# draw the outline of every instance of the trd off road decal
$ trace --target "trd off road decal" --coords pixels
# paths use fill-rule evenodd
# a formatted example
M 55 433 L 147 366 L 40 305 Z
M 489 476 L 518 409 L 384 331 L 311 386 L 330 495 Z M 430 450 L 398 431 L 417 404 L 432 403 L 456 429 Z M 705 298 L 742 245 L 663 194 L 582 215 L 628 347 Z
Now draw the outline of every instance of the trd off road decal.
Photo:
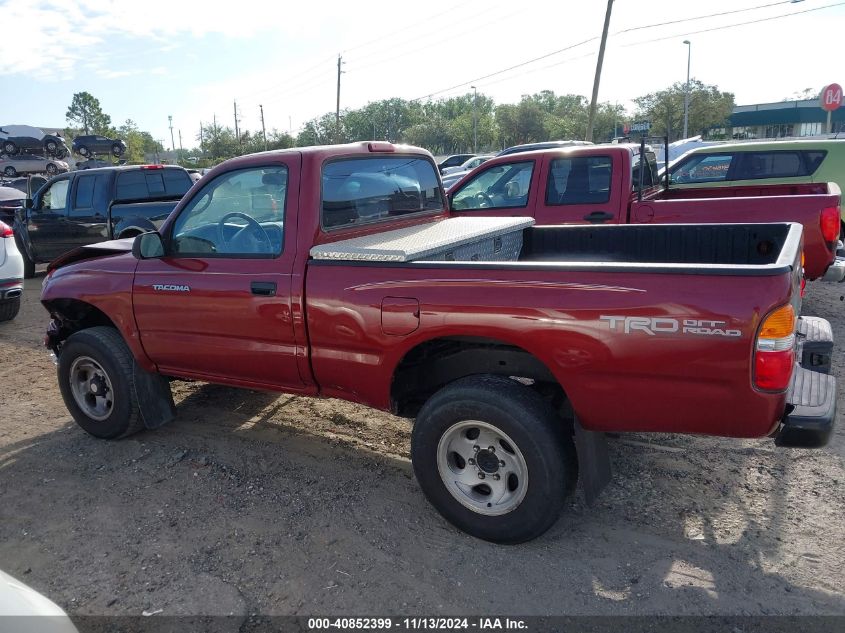
M 158 291 L 183 292 L 190 292 L 190 287 L 187 285 L 163 284 L 152 284 L 153 290 Z
M 610 330 L 628 334 L 641 332 L 651 336 L 676 333 L 690 335 L 696 335 L 730 337 L 740 337 L 742 332 L 738 329 L 728 329 L 726 321 L 703 320 L 697 319 L 678 319 L 662 317 L 653 317 L 607 316 L 603 315 L 599 317 L 601 321 L 607 322 Z

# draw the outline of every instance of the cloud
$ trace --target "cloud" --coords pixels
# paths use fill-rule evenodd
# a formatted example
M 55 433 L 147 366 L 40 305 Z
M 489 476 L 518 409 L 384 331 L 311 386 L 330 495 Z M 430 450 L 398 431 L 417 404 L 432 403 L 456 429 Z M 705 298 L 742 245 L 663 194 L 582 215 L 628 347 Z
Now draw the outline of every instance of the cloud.
M 3 23 L 15 28 L 4 29 L 0 44 L 0 75 L 33 74 L 39 79 L 48 80 L 58 77 L 70 78 L 81 63 L 110 69 L 98 74 L 110 78 L 124 76 L 123 70 L 114 68 L 129 59 L 137 60 L 140 55 L 173 51 L 196 38 L 215 35 L 236 39 L 250 38 L 267 32 L 283 37 L 301 30 L 304 17 L 302 8 L 286 3 L 269 3 L 252 0 L 241 0 L 234 8 L 230 1 L 214 0 L 202 2 L 194 0 L 148 0 L 133 3 L 114 0 L 41 0 L 32 2 L 8 2 L 3 4 Z

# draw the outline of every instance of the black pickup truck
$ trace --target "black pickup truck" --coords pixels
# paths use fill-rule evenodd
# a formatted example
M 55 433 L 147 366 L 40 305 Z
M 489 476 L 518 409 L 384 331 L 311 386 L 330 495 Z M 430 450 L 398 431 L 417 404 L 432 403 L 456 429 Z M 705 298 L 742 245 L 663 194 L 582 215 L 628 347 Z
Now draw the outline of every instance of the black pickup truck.
M 144 165 L 92 169 L 60 175 L 46 182 L 22 208 L 17 210 L 13 228 L 23 258 L 26 278 L 34 276 L 36 264 L 48 262 L 76 247 L 111 239 L 130 237 L 149 230 L 156 230 L 194 183 L 186 170 L 178 166 Z

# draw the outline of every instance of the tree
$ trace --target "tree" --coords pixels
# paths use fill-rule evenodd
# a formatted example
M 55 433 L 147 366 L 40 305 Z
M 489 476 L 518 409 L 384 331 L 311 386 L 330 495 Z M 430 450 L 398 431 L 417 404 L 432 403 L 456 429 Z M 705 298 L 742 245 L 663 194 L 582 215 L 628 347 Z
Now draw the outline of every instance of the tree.
M 80 92 L 73 95 L 72 101 L 66 113 L 66 119 L 71 124 L 76 124 L 86 135 L 91 134 L 108 135 L 113 132 L 111 125 L 111 117 L 102 111 L 99 100 L 87 92 Z
M 651 133 L 659 136 L 668 135 L 671 141 L 680 138 L 683 128 L 685 82 L 677 82 L 666 89 L 638 97 L 634 101 L 638 108 L 635 117 L 640 120 L 644 119 L 651 122 Z M 717 85 L 704 85 L 701 81 L 693 79 L 690 83 L 689 112 L 689 122 L 688 127 L 690 135 L 705 134 L 710 128 L 725 125 L 735 105 L 733 93 L 719 91 Z

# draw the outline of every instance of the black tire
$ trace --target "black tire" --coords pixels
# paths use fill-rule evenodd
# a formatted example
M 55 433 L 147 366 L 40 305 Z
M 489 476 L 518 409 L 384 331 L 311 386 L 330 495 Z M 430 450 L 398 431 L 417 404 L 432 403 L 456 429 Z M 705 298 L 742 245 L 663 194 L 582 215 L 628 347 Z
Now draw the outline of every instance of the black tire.
M 58 167 L 53 163 L 47 163 L 46 167 L 46 171 L 48 175 L 52 176 L 58 173 Z
M 89 153 L 88 149 L 84 146 L 80 146 L 77 151 L 78 151 L 78 153 L 84 157 L 88 157 Z
M 8 155 L 14 155 L 17 153 L 18 149 L 14 142 L 3 142 L 3 151 Z
M 62 347 L 59 357 L 57 372 L 60 390 L 66 406 L 74 419 L 85 431 L 98 438 L 113 439 L 130 436 L 144 428 L 137 397 L 134 381 L 135 360 L 120 334 L 112 327 L 98 326 L 77 332 L 69 337 Z M 77 359 L 93 359 L 103 371 L 111 385 L 112 405 L 107 417 L 101 420 L 89 416 L 78 404 L 71 386 L 71 369 Z
M 118 144 L 114 144 L 112 147 L 112 154 L 116 157 L 120 157 L 123 153 L 123 148 Z
M 55 141 L 47 141 L 44 146 L 46 153 L 53 155 L 57 154 L 58 147 Z
M 16 317 L 20 309 L 21 301 L 21 297 L 14 297 L 16 298 L 1 300 L 0 303 L 0 322 L 12 320 Z
M 24 279 L 31 279 L 35 277 L 35 262 L 29 258 L 25 250 L 18 240 L 17 244 L 18 250 L 21 254 L 23 260 L 24 270 Z
M 421 409 L 413 427 L 411 449 L 414 472 L 424 493 L 432 505 L 449 521 L 462 530 L 481 539 L 504 544 L 520 543 L 537 537 L 551 527 L 560 515 L 566 496 L 573 491 L 577 480 L 577 461 L 572 438 L 549 404 L 530 388 L 504 377 L 490 376 L 471 376 L 454 382 L 434 394 Z M 517 505 L 506 513 L 492 516 L 469 508 L 450 491 L 438 469 L 438 448 L 441 440 L 458 423 L 474 421 L 495 427 L 512 440 L 527 465 L 525 494 Z M 478 469 L 482 467 L 466 464 L 466 468 Z
M 17 176 L 17 172 L 15 168 L 11 166 L 9 166 L 4 169 L 4 174 L 9 177 L 13 177 Z

